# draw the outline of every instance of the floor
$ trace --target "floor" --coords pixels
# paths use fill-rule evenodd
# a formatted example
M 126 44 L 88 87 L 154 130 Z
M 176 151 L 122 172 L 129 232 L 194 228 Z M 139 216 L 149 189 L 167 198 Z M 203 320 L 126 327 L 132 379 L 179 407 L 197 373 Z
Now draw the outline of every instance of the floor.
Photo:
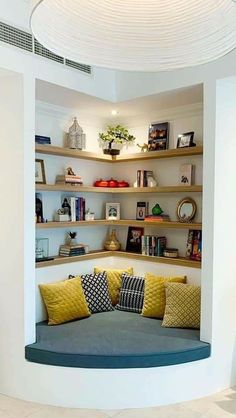
M 60 408 L 22 401 L 4 396 L 0 394 L 0 418 L 87 418 L 173 418 L 228 418 L 236 417 L 236 387 L 219 393 L 212 396 L 193 401 L 170 406 L 140 409 L 112 410 L 97 410 Z

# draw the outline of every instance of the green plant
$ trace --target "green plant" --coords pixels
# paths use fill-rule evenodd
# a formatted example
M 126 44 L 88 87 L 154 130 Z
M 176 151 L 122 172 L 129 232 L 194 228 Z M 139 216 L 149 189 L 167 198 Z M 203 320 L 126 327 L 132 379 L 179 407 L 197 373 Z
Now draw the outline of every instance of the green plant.
M 120 125 L 112 126 L 108 125 L 106 133 L 99 133 L 99 137 L 102 142 L 107 142 L 111 143 L 122 144 L 134 141 L 135 137 L 134 136 L 129 134 L 128 130 L 124 127 Z

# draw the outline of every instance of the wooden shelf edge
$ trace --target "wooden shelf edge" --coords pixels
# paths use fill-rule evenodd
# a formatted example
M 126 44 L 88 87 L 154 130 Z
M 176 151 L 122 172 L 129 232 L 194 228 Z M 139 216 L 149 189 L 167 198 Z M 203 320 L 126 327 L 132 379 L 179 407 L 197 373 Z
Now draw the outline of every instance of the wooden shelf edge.
M 65 185 L 51 184 L 35 184 L 36 191 L 61 191 L 76 192 L 87 193 L 85 192 L 117 194 L 124 193 L 137 193 L 135 194 L 144 193 L 181 193 L 198 192 L 202 192 L 202 185 L 184 186 L 172 186 L 150 187 L 140 187 L 136 188 L 134 187 L 114 188 L 104 187 L 82 186 Z
M 139 260 L 173 265 L 177 265 L 185 267 L 196 268 L 201 268 L 201 263 L 197 261 L 190 260 L 185 258 L 168 258 L 162 257 L 150 256 L 122 251 L 109 251 L 101 250 L 99 251 L 95 251 L 84 255 L 69 257 L 61 257 L 57 256 L 52 260 L 41 262 L 36 263 L 36 268 L 40 268 L 59 265 L 88 260 L 90 260 L 107 257 L 111 256 L 124 258 L 135 259 Z
M 52 145 L 47 145 L 35 144 L 35 152 L 38 153 L 43 154 L 60 156 L 74 158 L 92 160 L 96 161 L 112 163 L 113 161 L 110 156 L 105 155 L 101 153 L 101 154 L 88 151 L 83 151 L 72 149 L 54 146 Z
M 101 225 L 110 226 L 114 225 L 121 226 L 139 226 L 163 228 L 176 229 L 185 229 L 202 230 L 202 223 L 185 223 L 174 221 L 165 222 L 149 221 L 127 220 L 107 220 L 103 219 L 101 220 L 88 221 L 64 222 L 60 222 L 52 221 L 45 223 L 36 223 L 36 228 L 39 229 L 67 228 L 74 227 L 93 226 L 97 226 Z

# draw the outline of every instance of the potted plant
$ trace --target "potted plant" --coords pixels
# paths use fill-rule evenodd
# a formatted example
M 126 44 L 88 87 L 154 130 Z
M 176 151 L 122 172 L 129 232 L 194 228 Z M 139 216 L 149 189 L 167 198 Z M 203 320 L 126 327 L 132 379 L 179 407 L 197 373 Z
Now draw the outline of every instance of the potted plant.
M 124 127 L 120 125 L 115 125 L 117 126 L 108 126 L 106 132 L 102 133 L 99 133 L 99 138 L 103 146 L 103 150 L 104 154 L 117 155 L 120 153 L 120 148 L 123 144 L 127 144 L 132 142 L 136 139 L 135 138 L 134 136 L 129 134 L 128 130 Z

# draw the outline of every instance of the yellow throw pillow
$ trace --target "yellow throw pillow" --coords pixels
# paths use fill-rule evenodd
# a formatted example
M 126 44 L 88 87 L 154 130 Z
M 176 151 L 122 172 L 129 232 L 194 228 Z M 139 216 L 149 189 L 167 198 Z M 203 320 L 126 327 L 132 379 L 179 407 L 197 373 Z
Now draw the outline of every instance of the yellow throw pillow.
M 121 287 L 121 281 L 122 273 L 126 273 L 129 275 L 133 275 L 133 269 L 132 267 L 124 269 L 108 269 L 100 267 L 96 267 L 95 266 L 94 271 L 95 274 L 105 271 L 107 274 L 108 287 L 109 295 L 113 306 L 114 305 L 118 304 L 119 299 L 119 295 Z
M 166 286 L 166 306 L 162 326 L 166 327 L 187 328 L 191 328 L 200 329 L 200 311 L 201 291 L 200 286 L 196 286 L 187 284 L 167 283 Z
M 148 273 L 145 276 L 144 301 L 142 312 L 141 314 L 144 316 L 149 317 L 162 319 L 164 315 L 165 309 L 166 300 L 165 293 L 165 283 L 170 282 L 186 283 L 186 276 L 174 277 L 170 277 L 156 276 L 152 274 Z
M 80 278 L 76 278 L 68 280 L 48 284 L 44 284 L 38 285 L 47 310 L 48 316 L 48 324 L 51 325 L 62 324 L 62 323 L 81 318 L 87 317 L 91 315 L 84 295 Z

